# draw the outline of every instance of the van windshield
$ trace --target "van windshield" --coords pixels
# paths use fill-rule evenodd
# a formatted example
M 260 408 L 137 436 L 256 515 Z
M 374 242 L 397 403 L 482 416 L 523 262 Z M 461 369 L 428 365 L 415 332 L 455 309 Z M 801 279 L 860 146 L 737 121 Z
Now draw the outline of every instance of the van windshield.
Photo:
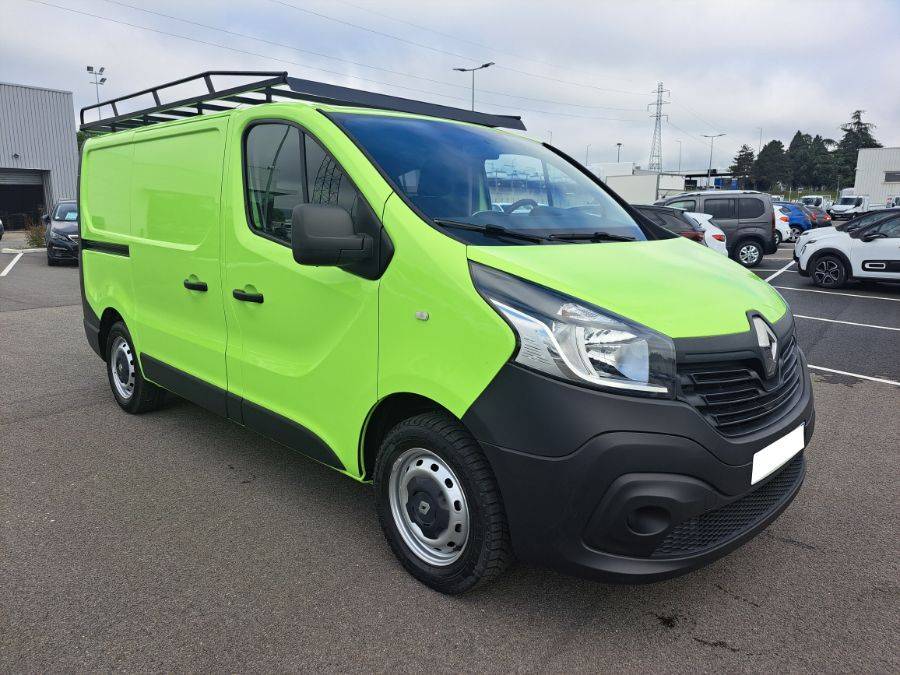
M 821 198 L 817 197 L 805 197 L 801 200 L 804 205 L 809 206 L 819 206 L 821 203 Z
M 488 226 L 533 236 L 516 238 L 485 237 L 483 232 L 454 228 L 452 234 L 470 243 L 487 244 L 535 243 L 573 235 L 568 240 L 591 241 L 591 235 L 602 233 L 606 242 L 648 239 L 640 225 L 607 193 L 570 163 L 538 143 L 514 135 L 485 128 L 443 121 L 350 113 L 334 113 L 330 116 L 349 133 L 415 207 L 440 225 L 472 225 L 474 230 Z
M 839 205 L 860 205 L 862 200 L 854 197 L 841 197 L 838 202 Z

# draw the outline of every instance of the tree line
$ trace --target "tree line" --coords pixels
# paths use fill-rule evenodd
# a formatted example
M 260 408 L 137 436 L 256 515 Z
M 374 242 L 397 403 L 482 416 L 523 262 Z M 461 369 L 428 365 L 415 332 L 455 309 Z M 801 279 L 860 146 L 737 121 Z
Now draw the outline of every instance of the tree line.
M 774 188 L 785 190 L 802 188 L 828 192 L 854 184 L 858 152 L 862 148 L 873 148 L 882 147 L 874 137 L 872 131 L 876 125 L 862 120 L 863 110 L 857 110 L 852 113 L 850 121 L 840 126 L 843 136 L 839 141 L 797 131 L 787 147 L 780 140 L 772 140 L 762 146 L 757 157 L 751 147 L 745 144 L 741 146 L 729 168 L 741 189 L 756 189 L 768 191 Z

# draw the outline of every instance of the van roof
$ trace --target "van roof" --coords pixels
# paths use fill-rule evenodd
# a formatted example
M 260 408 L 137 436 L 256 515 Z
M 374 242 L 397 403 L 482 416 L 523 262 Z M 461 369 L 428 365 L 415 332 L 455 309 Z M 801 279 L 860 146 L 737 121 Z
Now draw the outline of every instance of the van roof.
M 207 114 L 232 111 L 243 105 L 252 105 L 283 101 L 301 101 L 325 104 L 331 109 L 350 107 L 421 115 L 472 123 L 490 127 L 502 127 L 521 130 L 526 129 L 520 117 L 479 112 L 291 77 L 285 72 L 233 71 L 207 71 L 82 108 L 80 112 L 81 131 L 115 132 Z M 206 91 L 201 94 L 164 102 L 163 95 L 177 88 L 181 90 L 191 84 L 201 84 Z M 255 79 L 217 89 L 213 79 Z M 120 112 L 120 107 L 134 107 L 152 98 L 153 105 L 124 113 Z M 88 111 L 96 111 L 97 120 L 85 121 Z

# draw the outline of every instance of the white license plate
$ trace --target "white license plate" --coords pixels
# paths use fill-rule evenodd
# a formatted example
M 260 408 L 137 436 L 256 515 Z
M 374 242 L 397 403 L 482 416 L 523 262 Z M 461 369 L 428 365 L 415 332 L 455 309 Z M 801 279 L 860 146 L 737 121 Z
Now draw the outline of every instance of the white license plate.
M 786 463 L 804 448 L 804 423 L 792 431 L 754 454 L 752 468 L 751 485 L 756 483 L 768 476 Z

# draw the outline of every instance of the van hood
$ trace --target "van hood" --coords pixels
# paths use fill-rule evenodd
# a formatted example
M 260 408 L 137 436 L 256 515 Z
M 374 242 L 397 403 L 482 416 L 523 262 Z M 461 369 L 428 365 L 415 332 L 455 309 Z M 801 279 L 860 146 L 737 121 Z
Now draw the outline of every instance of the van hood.
M 697 243 L 679 237 L 674 239 L 636 242 L 517 246 L 468 246 L 467 251 L 469 259 L 572 296 L 609 310 L 673 338 L 711 336 L 745 332 L 750 329 L 746 313 L 755 309 L 773 324 L 786 313 L 787 305 L 778 293 L 759 277 L 727 258 Z
M 857 207 L 852 204 L 847 205 L 835 204 L 830 208 L 834 211 L 839 212 L 844 212 Z

